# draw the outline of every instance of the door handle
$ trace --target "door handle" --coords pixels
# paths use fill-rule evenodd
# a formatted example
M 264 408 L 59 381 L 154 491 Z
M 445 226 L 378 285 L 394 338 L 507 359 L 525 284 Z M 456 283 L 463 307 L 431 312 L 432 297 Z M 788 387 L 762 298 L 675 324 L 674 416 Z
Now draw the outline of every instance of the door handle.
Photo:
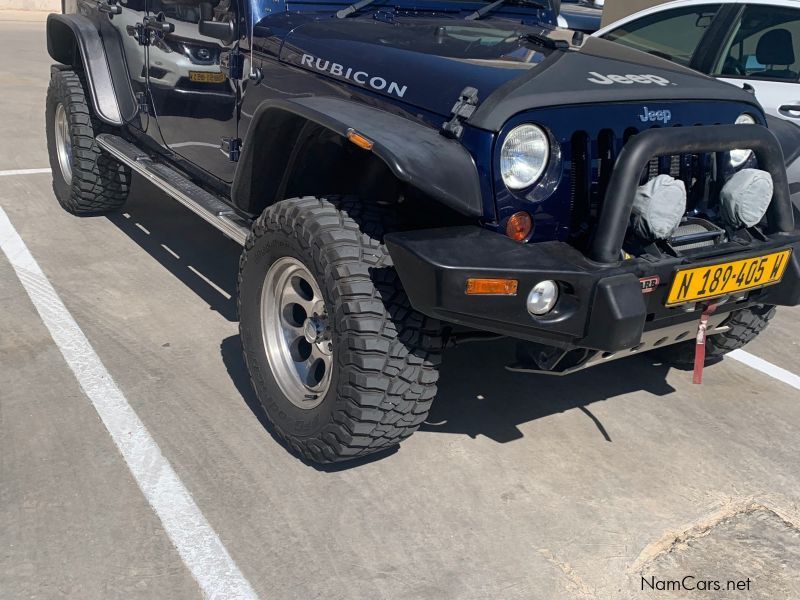
M 779 111 L 784 112 L 800 112 L 800 104 L 786 104 L 788 105 L 783 105 L 779 107 Z
M 163 13 L 161 13 L 154 17 L 147 16 L 143 18 L 143 25 L 146 30 L 153 31 L 164 34 L 172 34 L 175 30 L 175 24 L 166 21 Z
M 110 15 L 120 15 L 122 12 L 122 7 L 118 4 L 118 0 L 98 0 L 97 5 L 98 10 L 102 13 L 106 13 Z

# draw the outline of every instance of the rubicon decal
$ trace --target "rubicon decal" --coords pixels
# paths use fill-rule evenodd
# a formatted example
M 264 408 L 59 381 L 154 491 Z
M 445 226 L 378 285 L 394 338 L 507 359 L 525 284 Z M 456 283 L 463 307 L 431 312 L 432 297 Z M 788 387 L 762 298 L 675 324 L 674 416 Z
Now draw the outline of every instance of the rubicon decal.
M 303 54 L 301 60 L 301 65 L 321 71 L 329 73 L 336 77 L 352 81 L 364 87 L 368 87 L 377 91 L 385 91 L 389 94 L 395 95 L 399 98 L 403 98 L 407 90 L 407 86 L 398 84 L 398 83 L 379 76 L 374 76 L 364 71 L 307 54 Z
M 622 85 L 641 84 L 655 84 L 659 86 L 678 85 L 663 77 L 649 74 L 628 74 L 624 75 L 612 74 L 605 75 L 595 72 L 588 72 L 592 77 L 586 78 L 589 82 L 601 85 L 624 84 Z

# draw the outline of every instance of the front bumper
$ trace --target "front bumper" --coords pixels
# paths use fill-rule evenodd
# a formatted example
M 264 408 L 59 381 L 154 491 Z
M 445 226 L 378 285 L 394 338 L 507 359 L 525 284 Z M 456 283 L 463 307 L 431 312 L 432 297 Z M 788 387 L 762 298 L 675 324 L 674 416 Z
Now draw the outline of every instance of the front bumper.
M 691 257 L 676 257 L 657 260 L 635 259 L 612 264 L 592 261 L 567 244 L 559 242 L 521 244 L 476 225 L 388 234 L 385 241 L 414 309 L 451 323 L 569 350 L 579 348 L 613 352 L 635 348 L 647 333 L 698 320 L 699 305 L 665 306 L 666 297 L 676 269 L 752 257 L 787 248 L 794 250 L 782 280 L 774 285 L 742 293 L 724 300 L 716 311 L 721 314 L 758 304 L 793 306 L 800 303 L 800 230 L 789 233 L 775 233 L 760 241 L 743 246 L 733 242 L 693 251 Z M 526 295 L 535 284 L 546 279 L 558 281 L 562 293 L 555 309 L 547 315 L 537 318 L 527 312 Z M 466 279 L 473 278 L 513 278 L 519 281 L 518 296 L 467 296 Z M 644 294 L 640 279 L 658 276 L 660 283 L 653 292 Z

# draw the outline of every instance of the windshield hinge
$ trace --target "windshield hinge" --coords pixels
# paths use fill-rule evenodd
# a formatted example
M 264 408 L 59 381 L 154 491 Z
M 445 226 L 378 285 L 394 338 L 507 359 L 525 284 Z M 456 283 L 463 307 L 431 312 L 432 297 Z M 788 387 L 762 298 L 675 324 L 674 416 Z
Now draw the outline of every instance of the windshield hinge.
M 222 138 L 221 150 L 226 154 L 231 162 L 238 162 L 240 158 L 241 152 L 242 140 L 239 138 Z
M 551 38 L 544 34 L 536 33 L 527 33 L 524 37 L 533 43 L 552 50 L 565 50 L 569 49 L 570 45 L 566 40 L 556 39 Z
M 145 114 L 149 114 L 150 112 L 148 96 L 145 92 L 138 92 L 136 95 L 137 106 L 140 113 Z
M 455 139 L 459 139 L 463 133 L 463 122 L 470 118 L 477 108 L 478 102 L 478 89 L 471 87 L 466 87 L 461 92 L 459 98 L 451 110 L 453 117 L 442 125 L 441 133 L 447 137 Z

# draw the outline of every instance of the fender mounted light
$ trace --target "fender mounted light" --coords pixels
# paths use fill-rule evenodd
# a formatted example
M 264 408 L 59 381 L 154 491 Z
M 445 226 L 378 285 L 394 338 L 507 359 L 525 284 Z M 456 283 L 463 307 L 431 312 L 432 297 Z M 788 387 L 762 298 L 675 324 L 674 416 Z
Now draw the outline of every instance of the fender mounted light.
M 360 148 L 369 151 L 371 151 L 374 145 L 374 142 L 351 128 L 347 130 L 346 136 L 349 141 Z

